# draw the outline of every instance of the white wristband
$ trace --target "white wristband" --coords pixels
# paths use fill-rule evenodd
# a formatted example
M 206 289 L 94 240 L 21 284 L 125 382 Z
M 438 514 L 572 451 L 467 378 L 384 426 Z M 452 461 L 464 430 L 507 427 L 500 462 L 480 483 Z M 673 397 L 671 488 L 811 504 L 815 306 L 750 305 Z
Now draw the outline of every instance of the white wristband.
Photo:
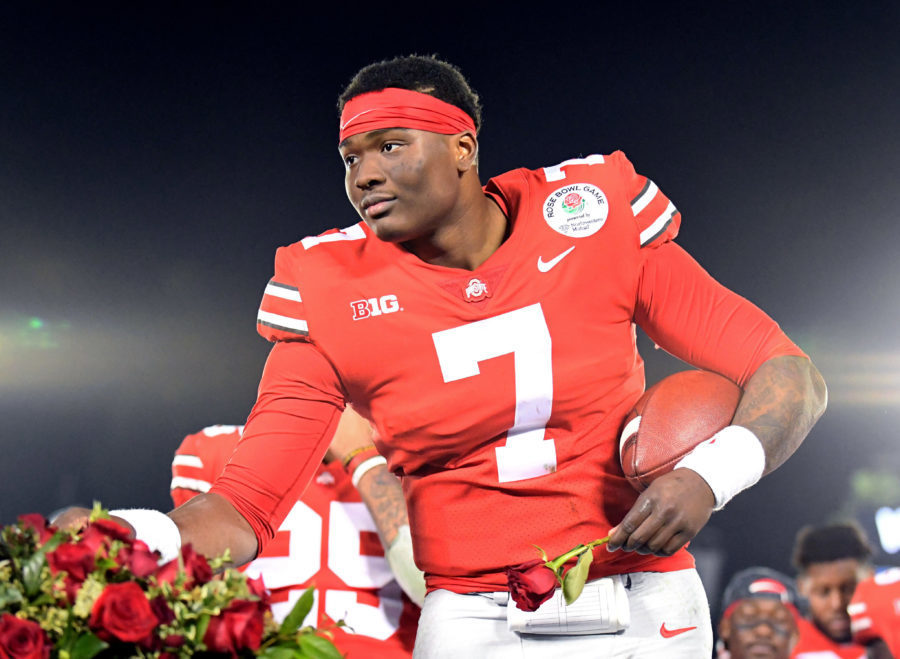
M 359 482 L 365 473 L 377 466 L 387 464 L 386 459 L 382 456 L 378 455 L 367 459 L 360 463 L 354 470 L 351 477 L 351 481 L 354 487 L 358 487 Z
M 126 520 L 134 529 L 135 537 L 146 543 L 151 551 L 159 551 L 161 556 L 159 563 L 163 564 L 170 561 L 178 556 L 181 546 L 181 537 L 179 529 L 173 520 L 167 515 L 159 511 L 150 509 L 120 509 L 118 510 L 110 510 L 109 514 Z
M 705 480 L 715 495 L 716 510 L 721 510 L 735 495 L 756 483 L 762 476 L 765 466 L 765 453 L 761 443 L 753 432 L 743 426 L 731 425 L 719 431 L 708 440 L 701 443 L 679 461 L 674 468 L 687 468 L 693 470 Z

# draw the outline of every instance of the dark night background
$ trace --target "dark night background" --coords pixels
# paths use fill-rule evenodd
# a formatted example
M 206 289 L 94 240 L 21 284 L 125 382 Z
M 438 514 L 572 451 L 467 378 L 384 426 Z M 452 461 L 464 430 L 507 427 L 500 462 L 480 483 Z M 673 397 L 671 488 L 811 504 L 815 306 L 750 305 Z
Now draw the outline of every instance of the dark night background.
M 483 179 L 516 166 L 539 167 L 577 156 L 621 149 L 674 200 L 684 217 L 680 243 L 720 280 L 769 311 L 815 360 L 830 384 L 830 409 L 790 463 L 714 516 L 695 545 L 722 549 L 725 574 L 754 563 L 789 571 L 789 551 L 797 527 L 854 511 L 875 536 L 872 513 L 879 505 L 900 506 L 900 287 L 900 185 L 900 5 L 884 2 L 828 9 L 809 3 L 690 6 L 550 5 L 533 13 L 517 5 L 487 9 L 445 4 L 441 17 L 380 6 L 306 10 L 295 4 L 128 3 L 128 9 L 18 1 L 0 7 L 0 491 L 0 524 L 19 514 L 98 500 L 111 507 L 143 506 L 167 509 L 170 456 L 184 435 L 211 423 L 242 423 L 252 403 L 268 345 L 254 333 L 255 314 L 277 246 L 358 220 L 345 198 L 337 142 L 336 97 L 357 68 L 376 59 L 413 52 L 438 54 L 462 67 L 485 104 L 481 157 Z M 644 342 L 650 382 L 684 367 Z

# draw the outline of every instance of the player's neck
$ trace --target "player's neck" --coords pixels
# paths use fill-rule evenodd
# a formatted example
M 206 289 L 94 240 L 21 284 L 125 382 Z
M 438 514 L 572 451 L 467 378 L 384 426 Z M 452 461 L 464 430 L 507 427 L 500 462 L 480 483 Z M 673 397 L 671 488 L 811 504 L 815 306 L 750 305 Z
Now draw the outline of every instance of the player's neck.
M 435 232 L 427 236 L 404 243 L 404 247 L 426 262 L 436 265 L 467 270 L 475 270 L 493 254 L 505 240 L 507 235 L 508 220 L 497 204 L 483 194 L 479 185 L 478 195 L 472 195 L 470 203 L 461 208 L 458 217 L 441 225 Z

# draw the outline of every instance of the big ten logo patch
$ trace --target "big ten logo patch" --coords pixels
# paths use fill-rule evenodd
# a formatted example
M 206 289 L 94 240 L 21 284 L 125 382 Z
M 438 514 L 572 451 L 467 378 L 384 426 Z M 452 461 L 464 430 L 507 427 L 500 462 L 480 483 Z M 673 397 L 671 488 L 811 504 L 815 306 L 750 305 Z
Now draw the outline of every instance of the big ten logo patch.
M 357 320 L 402 311 L 396 295 L 389 294 L 380 297 L 354 301 L 350 302 L 353 314 L 353 320 Z

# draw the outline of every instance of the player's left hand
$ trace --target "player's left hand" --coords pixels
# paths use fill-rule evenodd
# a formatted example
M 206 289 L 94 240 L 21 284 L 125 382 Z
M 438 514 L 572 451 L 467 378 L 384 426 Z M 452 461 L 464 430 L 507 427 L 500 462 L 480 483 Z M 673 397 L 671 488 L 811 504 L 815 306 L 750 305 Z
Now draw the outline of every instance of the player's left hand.
M 645 490 L 641 493 L 632 507 L 621 522 L 611 530 L 607 546 L 610 551 L 621 549 L 625 551 L 635 551 L 641 554 L 671 555 L 692 539 L 705 525 L 714 509 L 715 499 L 712 491 L 703 479 L 693 470 L 681 468 L 659 477 Z
M 72 506 L 64 509 L 53 517 L 50 521 L 51 524 L 61 529 L 70 530 L 77 530 L 83 528 L 89 523 L 92 510 L 88 508 Z M 134 535 L 134 530 L 130 523 L 120 517 L 110 515 L 110 519 L 122 526 L 130 531 L 132 538 Z

